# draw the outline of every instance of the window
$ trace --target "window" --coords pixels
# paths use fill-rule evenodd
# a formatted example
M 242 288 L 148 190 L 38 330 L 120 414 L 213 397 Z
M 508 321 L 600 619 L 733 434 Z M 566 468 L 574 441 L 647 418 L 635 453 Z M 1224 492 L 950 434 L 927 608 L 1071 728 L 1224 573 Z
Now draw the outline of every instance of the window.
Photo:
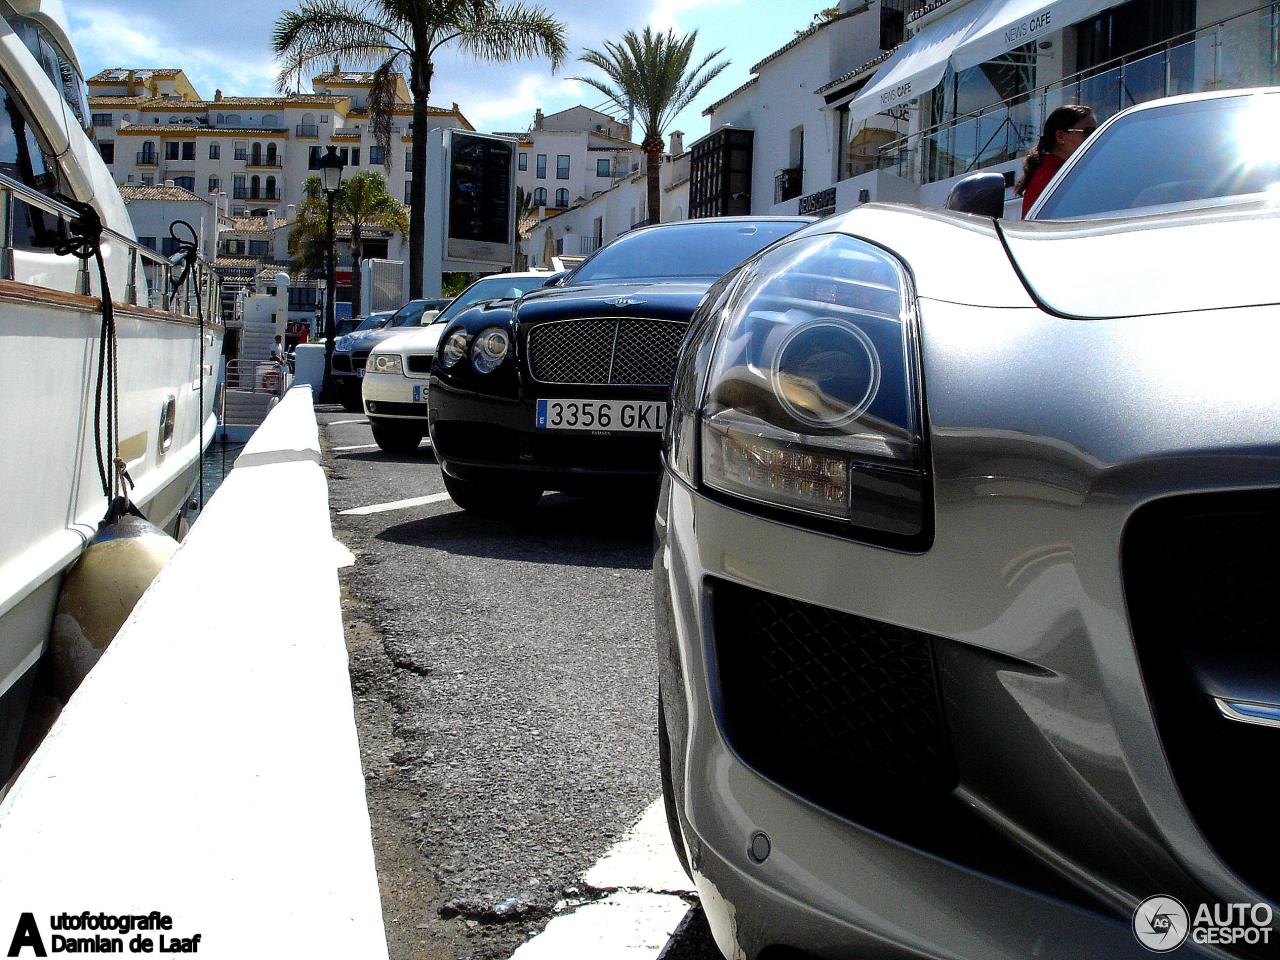
M 218 177 L 208 177 L 208 193 L 215 193 L 219 191 L 220 187 L 220 181 Z
M 234 141 L 234 160 L 246 160 L 248 156 L 248 146 L 247 141 Z
M 190 141 L 181 143 L 181 156 L 182 160 L 194 161 L 195 157 L 195 149 L 196 145 L 194 141 Z
M 114 142 L 108 141 L 100 141 L 98 145 L 101 156 L 105 164 L 112 164 L 114 161 Z
M 226 245 L 227 253 L 231 255 L 243 255 L 244 251 L 244 241 L 238 239 L 228 240 Z
M 350 165 L 355 166 L 360 166 L 360 160 L 361 148 L 356 147 L 351 149 L 351 154 Z
M 610 169 L 610 161 L 606 158 L 604 159 L 597 159 L 596 164 L 596 177 L 607 178 L 611 176 Z
M 547 155 L 543 154 L 536 155 L 536 177 L 539 179 L 545 179 L 547 175 Z
M 413 168 L 412 155 L 412 150 L 405 150 L 405 163 L 404 168 L 406 172 L 412 172 Z
M 111 113 L 94 113 L 92 116 L 92 122 L 95 127 L 111 127 L 113 118 Z
M 269 199 L 277 197 L 276 180 L 274 176 L 269 176 L 265 178 L 264 196 Z
M 154 181 L 153 175 L 149 174 L 143 174 L 140 178 L 140 183 L 145 186 L 153 185 Z
M 405 182 L 405 188 L 404 201 L 406 205 L 412 204 L 411 203 L 412 180 Z
M 175 186 L 194 192 L 195 188 L 195 177 L 189 176 L 178 176 L 174 178 Z
M 557 155 L 556 179 L 565 180 L 569 179 L 570 169 L 570 157 L 566 155 Z
M 32 188 L 49 194 L 60 190 L 56 164 L 37 139 L 35 129 L 5 83 L 0 88 L 4 103 L 0 113 L 0 171 Z M 14 198 L 13 233 L 15 246 L 27 249 L 52 246 L 64 233 L 60 219 L 36 210 Z
M 241 125 L 241 117 L 237 114 L 228 114 L 225 118 L 226 124 L 233 127 Z
M 321 155 L 321 148 L 318 146 L 310 146 L 308 153 L 308 170 L 319 170 L 319 162 Z
M 156 249 L 156 237 L 152 236 L 140 236 L 137 238 L 140 245 L 149 249 L 154 250 Z
M 265 159 L 266 164 L 272 166 L 278 165 L 279 160 L 278 155 L 277 145 L 273 143 L 269 143 L 266 148 Z
M 165 142 L 165 159 L 169 161 L 175 161 L 179 159 L 180 144 L 175 141 Z
M 376 145 L 369 147 L 369 161 L 370 165 L 385 165 L 385 151 L 383 147 Z
M 534 190 L 533 198 L 535 206 L 540 207 L 547 205 L 547 189 L 543 187 L 539 187 Z
M 250 240 L 248 243 L 248 251 L 250 256 L 257 257 L 266 257 L 270 256 L 270 242 L 266 240 Z
M 220 144 L 216 142 L 211 142 L 209 145 L 208 155 L 210 160 L 215 160 L 220 159 Z
M 163 237 L 161 240 L 161 253 L 166 256 L 170 256 L 177 251 L 177 239 L 173 237 Z
M 528 152 L 520 152 L 518 155 L 518 169 L 521 171 L 528 171 Z
M 561 188 L 556 191 L 555 198 L 555 205 L 558 207 L 567 207 L 569 204 L 569 191 L 565 188 Z
M 246 196 L 245 175 L 233 175 L 233 193 L 235 198 L 242 199 Z

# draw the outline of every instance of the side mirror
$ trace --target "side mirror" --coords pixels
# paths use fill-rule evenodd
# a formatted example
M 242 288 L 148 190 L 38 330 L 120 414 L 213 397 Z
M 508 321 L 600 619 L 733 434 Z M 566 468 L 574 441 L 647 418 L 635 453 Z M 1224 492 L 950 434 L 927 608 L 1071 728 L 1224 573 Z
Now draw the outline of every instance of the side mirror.
M 564 270 L 556 273 L 549 277 L 542 285 L 544 288 L 556 286 L 562 280 L 567 276 L 570 271 Z
M 966 177 L 956 183 L 946 201 L 945 209 L 998 219 L 1004 216 L 1005 189 L 1006 181 L 1003 175 L 996 173 L 980 173 Z

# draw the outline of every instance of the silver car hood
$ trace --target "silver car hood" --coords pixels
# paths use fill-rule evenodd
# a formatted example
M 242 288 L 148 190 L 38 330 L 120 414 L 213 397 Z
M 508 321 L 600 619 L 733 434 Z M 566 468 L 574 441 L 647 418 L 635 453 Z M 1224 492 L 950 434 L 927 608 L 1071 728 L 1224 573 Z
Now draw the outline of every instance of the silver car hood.
M 1253 204 L 1144 217 L 1090 221 L 1003 222 L 999 224 L 1009 255 L 1026 288 L 1043 309 L 1061 316 L 1086 319 L 1144 316 L 1280 304 L 1280 272 L 1276 265 L 1276 252 L 1280 247 L 1280 208 Z

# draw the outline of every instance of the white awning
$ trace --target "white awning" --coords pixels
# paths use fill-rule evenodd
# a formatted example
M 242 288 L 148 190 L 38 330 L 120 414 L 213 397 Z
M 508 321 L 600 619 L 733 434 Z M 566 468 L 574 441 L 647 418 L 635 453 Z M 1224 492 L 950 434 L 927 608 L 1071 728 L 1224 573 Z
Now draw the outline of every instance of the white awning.
M 863 120 L 916 98 L 935 87 L 944 76 L 948 62 L 957 46 L 969 35 L 979 19 L 985 20 L 992 6 L 1003 6 L 1002 0 L 973 0 L 955 11 L 927 24 L 914 36 L 904 42 L 849 107 L 851 120 Z
M 998 0 L 987 6 L 970 31 L 956 47 L 951 59 L 955 70 L 960 71 L 1000 56 L 1022 45 L 1039 40 L 1115 5 L 1116 0 Z

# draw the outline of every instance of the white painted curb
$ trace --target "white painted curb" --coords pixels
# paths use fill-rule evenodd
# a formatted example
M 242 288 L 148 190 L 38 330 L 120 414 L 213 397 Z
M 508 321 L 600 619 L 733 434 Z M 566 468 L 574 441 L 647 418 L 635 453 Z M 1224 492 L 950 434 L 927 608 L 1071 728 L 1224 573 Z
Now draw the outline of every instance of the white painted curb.
M 165 913 L 173 918 L 168 938 L 200 936 L 198 955 L 221 958 L 385 958 L 387 953 L 347 666 L 327 495 L 309 389 L 294 389 L 269 415 L 184 542 L 70 703 L 0 808 L 0 941 L 9 945 L 22 912 L 32 912 L 51 956 L 52 915 Z M 61 936 L 90 937 L 103 932 L 75 930 Z

